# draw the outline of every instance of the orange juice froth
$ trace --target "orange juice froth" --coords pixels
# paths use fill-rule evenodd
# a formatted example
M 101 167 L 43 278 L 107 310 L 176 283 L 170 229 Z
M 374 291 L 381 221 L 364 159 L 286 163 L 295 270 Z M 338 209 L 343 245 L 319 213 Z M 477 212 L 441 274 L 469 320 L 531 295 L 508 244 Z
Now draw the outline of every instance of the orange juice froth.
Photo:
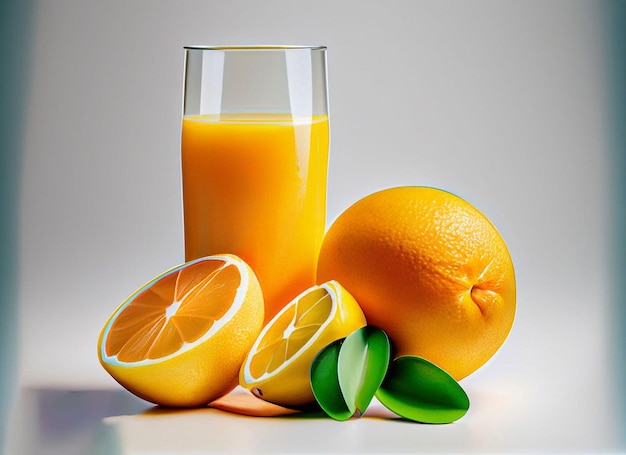
M 250 265 L 259 278 L 265 299 L 267 321 L 294 297 L 314 284 L 317 259 L 325 228 L 326 193 L 329 135 L 328 119 L 323 115 L 293 122 L 289 115 L 224 114 L 218 116 L 184 116 L 182 128 L 182 164 L 186 261 L 208 255 L 226 253 L 238 255 Z

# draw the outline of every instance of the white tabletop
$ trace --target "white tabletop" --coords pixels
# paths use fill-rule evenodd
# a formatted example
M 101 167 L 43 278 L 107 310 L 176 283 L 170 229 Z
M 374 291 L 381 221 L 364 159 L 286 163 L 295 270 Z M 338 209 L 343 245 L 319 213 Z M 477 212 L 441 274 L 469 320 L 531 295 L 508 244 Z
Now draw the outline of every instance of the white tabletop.
M 522 387 L 509 384 L 486 383 L 482 386 L 476 381 L 464 385 L 471 401 L 469 413 L 455 423 L 444 425 L 426 425 L 400 419 L 375 401 L 364 416 L 340 423 L 320 414 L 304 414 L 276 417 L 250 417 L 210 408 L 180 410 L 160 408 L 137 398 L 120 388 L 96 390 L 22 389 L 10 437 L 8 453 L 21 455 L 40 454 L 78 455 L 87 454 L 192 454 L 225 453 L 525 453 L 621 453 L 626 447 L 620 439 L 617 424 L 606 415 L 593 415 L 593 411 L 578 413 L 558 402 L 537 406 L 538 400 Z M 247 393 L 240 388 L 232 393 Z

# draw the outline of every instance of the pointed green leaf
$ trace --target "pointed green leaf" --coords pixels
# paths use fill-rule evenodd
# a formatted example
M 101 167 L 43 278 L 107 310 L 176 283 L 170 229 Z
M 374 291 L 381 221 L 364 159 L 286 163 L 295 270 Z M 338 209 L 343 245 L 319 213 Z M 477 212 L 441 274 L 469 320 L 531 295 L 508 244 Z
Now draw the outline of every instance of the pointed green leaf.
M 338 360 L 340 349 L 345 339 L 340 339 L 330 344 L 320 351 L 315 358 L 312 363 L 310 371 L 310 381 L 314 396 L 321 408 L 331 417 L 336 420 L 343 421 L 348 419 L 354 415 L 355 411 L 354 407 L 349 407 L 346 403 L 341 392 L 338 376 Z
M 469 408 L 469 398 L 459 384 L 446 372 L 432 363 L 422 358 L 414 356 L 400 356 L 392 362 L 389 371 L 376 395 L 379 401 L 390 410 L 402 417 L 419 422 L 436 424 L 453 422 L 464 416 Z
M 338 376 L 340 388 L 346 403 L 350 409 L 355 408 L 360 414 L 364 413 L 382 382 L 387 372 L 390 360 L 390 342 L 384 331 L 371 326 L 366 326 L 355 331 L 346 338 L 341 347 L 338 358 Z

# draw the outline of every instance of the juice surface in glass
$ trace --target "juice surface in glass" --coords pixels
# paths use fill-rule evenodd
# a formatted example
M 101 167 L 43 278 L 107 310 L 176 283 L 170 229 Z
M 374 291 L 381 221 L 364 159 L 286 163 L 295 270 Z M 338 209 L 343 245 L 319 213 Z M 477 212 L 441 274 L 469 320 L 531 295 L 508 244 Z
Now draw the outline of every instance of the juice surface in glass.
M 273 114 L 222 114 L 212 115 L 184 116 L 182 128 L 182 162 L 185 250 L 186 260 L 212 254 L 229 253 L 238 255 L 250 265 L 258 277 L 264 293 L 267 321 L 294 297 L 315 283 L 317 260 L 325 228 L 329 128 L 327 116 L 317 116 L 295 121 L 289 115 Z

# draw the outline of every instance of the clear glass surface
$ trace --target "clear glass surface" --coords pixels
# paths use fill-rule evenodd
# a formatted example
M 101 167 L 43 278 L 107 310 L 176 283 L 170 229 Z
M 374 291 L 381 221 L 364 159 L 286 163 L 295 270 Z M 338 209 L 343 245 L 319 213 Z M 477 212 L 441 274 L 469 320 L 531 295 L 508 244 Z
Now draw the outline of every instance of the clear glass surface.
M 326 73 L 326 48 L 322 46 L 190 46 L 185 48 L 185 67 L 181 151 L 186 261 L 212 254 L 232 253 L 242 257 L 256 273 L 264 293 L 267 320 L 294 297 L 314 284 L 317 259 L 325 227 L 329 133 Z

